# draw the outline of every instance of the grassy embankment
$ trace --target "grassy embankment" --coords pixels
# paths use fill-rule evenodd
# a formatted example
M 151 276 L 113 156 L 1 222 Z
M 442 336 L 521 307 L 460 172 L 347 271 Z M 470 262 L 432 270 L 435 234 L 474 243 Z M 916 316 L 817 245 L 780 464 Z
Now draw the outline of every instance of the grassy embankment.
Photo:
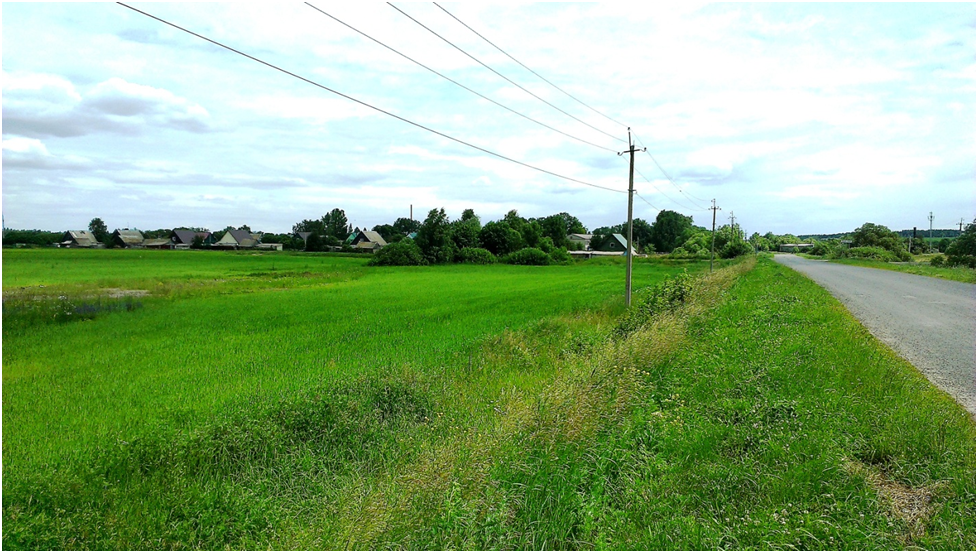
M 532 270 L 506 267 L 367 271 L 360 278 L 321 289 L 277 291 L 178 301 L 36 331 L 43 336 L 15 337 L 15 373 L 4 366 L 4 547 L 195 548 L 761 548 L 858 549 L 916 547 L 967 549 L 975 547 L 975 423 L 954 403 L 868 335 L 823 291 L 788 270 L 763 260 L 755 270 L 741 264 L 700 282 L 685 306 L 655 317 L 639 331 L 616 332 L 618 310 L 604 298 L 617 292 L 621 267 L 598 264 Z M 167 321 L 192 316 L 212 329 L 209 341 L 196 341 L 190 333 L 169 342 Z M 640 277 L 652 282 L 677 269 L 639 265 Z M 321 322 L 337 307 L 349 309 L 344 323 Z M 261 334 L 269 338 L 264 349 L 249 345 Z M 78 342 L 46 350 L 57 338 Z M 381 313 L 363 306 L 389 300 Z M 230 338 L 254 328 L 250 341 Z M 233 324 L 245 312 L 253 324 Z M 394 347 L 370 353 L 386 340 Z M 85 436 L 72 441 L 63 429 Z M 313 340 L 301 328 L 316 327 Z
M 914 262 L 905 264 L 895 263 L 866 259 L 836 259 L 831 261 L 836 263 L 857 266 L 882 269 L 938 278 L 955 281 L 976 284 L 976 270 L 969 267 L 935 267 L 930 264 L 930 260 L 935 255 L 920 255 L 914 257 Z

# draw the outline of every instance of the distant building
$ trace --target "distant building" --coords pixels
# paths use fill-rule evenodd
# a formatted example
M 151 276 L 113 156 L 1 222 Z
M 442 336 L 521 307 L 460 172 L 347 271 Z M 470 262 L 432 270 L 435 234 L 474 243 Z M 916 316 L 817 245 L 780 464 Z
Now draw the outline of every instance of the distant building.
M 572 248 L 579 250 L 585 251 L 590 249 L 591 240 L 593 236 L 592 234 L 568 234 L 567 239 L 571 244 Z
M 215 239 L 213 233 L 205 231 L 200 232 L 184 229 L 176 229 L 171 232 L 169 238 L 176 249 L 187 249 L 191 247 L 195 239 L 199 237 L 202 245 L 209 246 L 215 243 Z
M 603 246 L 603 251 L 620 252 L 625 253 L 628 249 L 628 243 L 626 238 L 622 234 L 614 233 L 611 237 Z M 632 251 L 633 255 L 637 254 L 633 246 Z
M 113 233 L 111 239 L 113 245 L 122 248 L 143 248 L 144 238 L 141 232 L 137 230 L 124 229 L 122 230 L 117 229 Z
M 353 247 L 358 250 L 374 252 L 386 246 L 387 243 L 381 235 L 375 231 L 358 230 L 355 234 L 350 242 Z
M 59 247 L 72 247 L 93 248 L 101 246 L 101 242 L 100 244 L 92 232 L 85 230 L 70 230 L 65 232 L 59 245 Z
M 779 252 L 802 252 L 809 249 L 813 247 L 813 243 L 794 243 L 792 244 L 783 244 L 779 246 Z
M 233 229 L 226 232 L 220 240 L 214 243 L 214 247 L 234 249 L 244 249 L 256 247 L 260 242 L 260 235 L 250 233 L 246 231 Z

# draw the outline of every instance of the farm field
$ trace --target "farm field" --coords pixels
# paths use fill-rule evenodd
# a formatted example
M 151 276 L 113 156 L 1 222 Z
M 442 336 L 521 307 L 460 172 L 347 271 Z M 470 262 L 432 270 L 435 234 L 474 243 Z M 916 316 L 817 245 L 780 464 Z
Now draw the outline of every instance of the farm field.
M 905 548 L 974 549 L 975 421 L 860 328 L 822 289 L 765 259 L 725 265 L 707 278 L 702 264 L 635 263 L 636 288 L 668 281 L 665 290 L 636 292 L 636 304 L 675 292 L 684 269 L 697 276 L 683 301 L 658 305 L 655 315 L 622 317 L 622 264 L 610 259 L 558 267 L 468 266 L 375 269 L 352 257 L 186 252 L 54 251 L 4 251 L 3 480 L 3 545 L 5 549 L 365 549 L 714 549 L 727 548 L 892 549 Z M 909 516 L 895 507 L 896 491 L 918 499 L 920 508 Z M 147 290 L 137 300 L 118 291 Z

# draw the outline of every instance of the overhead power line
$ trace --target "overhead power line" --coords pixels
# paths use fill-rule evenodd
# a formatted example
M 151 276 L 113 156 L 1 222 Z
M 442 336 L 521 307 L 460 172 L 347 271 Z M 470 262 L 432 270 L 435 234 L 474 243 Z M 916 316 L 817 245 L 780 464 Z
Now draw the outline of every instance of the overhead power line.
M 677 190 L 691 201 L 696 202 L 706 202 L 706 200 L 701 199 L 686 193 L 672 178 L 646 148 L 646 152 L 660 171 L 666 178 Z M 645 146 L 639 137 L 635 135 L 636 138 L 643 147 Z M 698 209 L 709 209 L 707 208 L 701 207 Z
M 628 126 L 601 112 L 567 92 L 538 73 L 521 62 L 461 20 L 436 2 L 432 3 L 461 24 L 475 34 L 525 69 L 539 78 L 551 86 L 597 114 L 623 127 Z
M 652 204 L 646 199 L 643 197 L 637 192 L 635 192 L 636 197 L 637 196 L 643 201 L 655 210 L 658 211 L 662 211 L 661 209 L 657 207 Z
M 588 127 L 613 139 L 623 142 L 627 141 L 606 132 L 582 120 L 549 102 L 510 79 L 470 54 L 405 12 L 388 1 L 390 6 L 414 22 L 471 59 L 508 82 L 515 86 L 556 110 Z
M 151 14 L 121 2 L 117 3 L 122 6 L 174 28 L 196 37 L 302 81 L 371 109 L 416 127 L 463 145 L 504 160 L 562 179 L 591 187 L 619 193 L 627 193 L 624 191 L 602 186 L 559 174 L 554 172 L 519 161 L 443 133 L 357 99 L 290 71 L 246 53 Z
M 306 5 L 368 39 L 384 47 L 421 67 L 477 96 L 530 121 L 572 139 L 606 151 L 612 152 L 616 151 L 572 135 L 532 118 L 486 96 L 453 79 L 418 61 L 328 13 L 316 6 L 306 1 Z
M 701 209 L 678 201 L 666 194 L 647 177 L 642 173 L 637 170 L 636 171 L 653 189 L 664 197 L 671 202 L 681 207 L 686 209 L 690 209 L 694 211 L 700 211 Z

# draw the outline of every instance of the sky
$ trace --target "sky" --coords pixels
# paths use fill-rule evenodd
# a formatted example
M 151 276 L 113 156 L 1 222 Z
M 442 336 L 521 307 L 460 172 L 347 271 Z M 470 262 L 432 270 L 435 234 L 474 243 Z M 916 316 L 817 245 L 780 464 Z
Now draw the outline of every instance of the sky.
M 248 227 L 258 232 L 289 233 L 294 223 L 342 208 L 353 226 L 368 228 L 442 207 L 453 220 L 470 207 L 487 223 L 514 209 L 527 218 L 569 212 L 590 229 L 626 221 L 629 127 L 639 152 L 635 155 L 634 217 L 653 222 L 659 210 L 678 211 L 709 229 L 716 199 L 718 225 L 736 221 L 747 233 L 806 234 L 847 232 L 869 221 L 896 229 L 922 228 L 955 228 L 976 218 L 975 3 L 775 4 L 620 3 L 588 4 L 392 3 L 312 1 L 305 3 L 132 4 L 137 8 L 288 71 L 292 76 L 114 3 L 4 3 L 2 7 L 2 206 L 5 228 L 54 230 L 83 229 L 97 216 L 110 228 Z

